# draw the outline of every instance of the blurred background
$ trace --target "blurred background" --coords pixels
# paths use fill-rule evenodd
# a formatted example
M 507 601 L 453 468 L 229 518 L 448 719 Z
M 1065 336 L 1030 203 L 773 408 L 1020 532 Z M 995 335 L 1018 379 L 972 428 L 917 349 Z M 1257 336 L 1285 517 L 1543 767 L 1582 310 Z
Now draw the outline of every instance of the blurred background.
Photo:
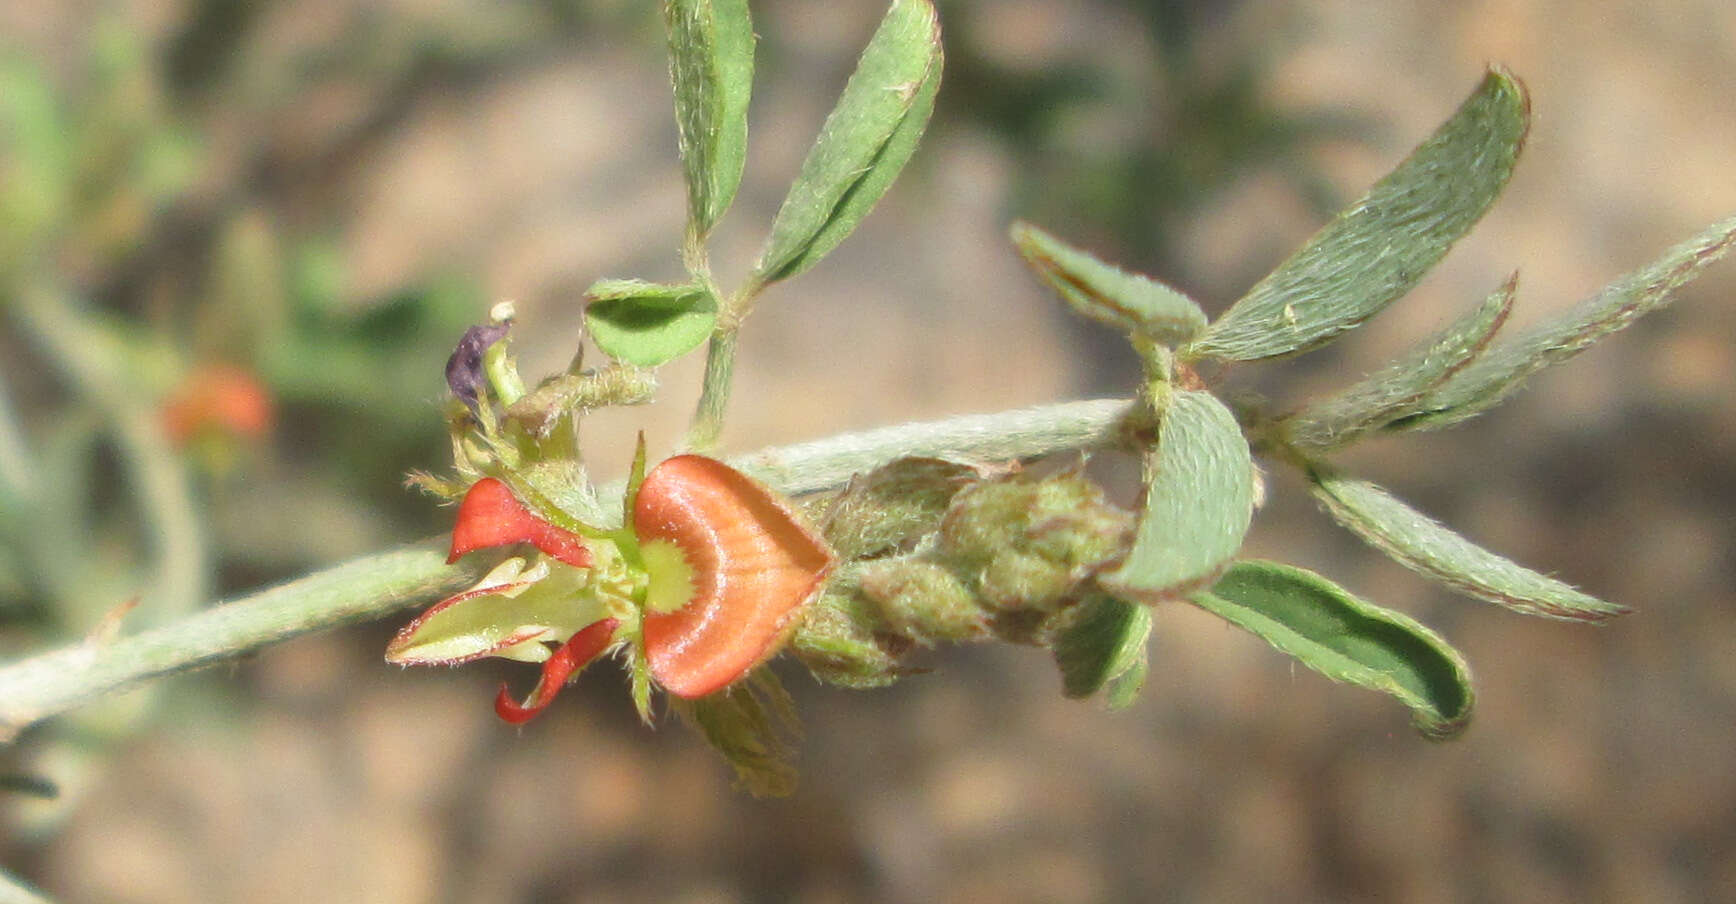
M 730 791 L 728 768 L 685 728 L 642 729 L 614 672 L 599 668 L 523 731 L 496 722 L 488 704 L 498 682 L 529 677 L 506 663 L 402 673 L 380 659 L 401 618 L 292 643 L 43 725 L 0 754 L 0 864 L 61 900 L 150 902 L 911 901 L 1707 901 L 1736 899 L 1736 330 L 1736 264 L 1720 264 L 1673 307 L 1543 378 L 1505 407 L 1455 431 L 1369 443 L 1341 459 L 1493 548 L 1639 611 L 1602 629 L 1530 620 L 1434 589 L 1329 525 L 1290 475 L 1277 472 L 1249 551 L 1319 569 L 1365 597 L 1418 615 L 1467 653 L 1478 681 L 1479 715 L 1462 741 L 1430 745 L 1387 698 L 1330 684 L 1200 611 L 1160 611 L 1146 694 L 1127 712 L 1063 699 L 1049 657 L 1032 649 L 947 649 L 925 658 L 933 671 L 883 691 L 844 692 L 784 670 L 806 725 L 797 795 L 763 802 Z M 460 332 L 501 298 L 519 303 L 521 365 L 530 378 L 566 365 L 594 278 L 677 276 L 683 197 L 656 5 L 632 1 L 14 0 L 0 7 L 0 656 L 72 641 L 136 596 L 130 628 L 443 528 L 444 512 L 400 487 L 406 470 L 445 468 L 441 367 Z M 1502 202 L 1409 299 L 1331 349 L 1237 372 L 1238 387 L 1297 402 L 1371 370 L 1521 269 L 1519 323 L 1568 305 L 1736 208 L 1736 10 L 1721 0 L 1389 2 L 955 0 L 941 3 L 949 66 L 929 139 L 878 211 L 822 266 L 772 291 L 745 333 L 726 445 L 735 451 L 912 419 L 1125 392 L 1137 370 L 1117 338 L 1069 315 L 1022 272 L 1003 230 L 1017 216 L 1188 290 L 1217 312 L 1420 140 L 1500 61 L 1527 81 L 1536 115 L 1527 153 Z M 745 273 L 782 195 L 883 3 L 770 0 L 753 4 L 761 46 L 746 181 L 713 251 L 725 285 Z M 668 367 L 658 406 L 597 418 L 588 457 L 602 477 L 621 473 L 637 427 L 668 449 L 696 398 L 697 359 Z

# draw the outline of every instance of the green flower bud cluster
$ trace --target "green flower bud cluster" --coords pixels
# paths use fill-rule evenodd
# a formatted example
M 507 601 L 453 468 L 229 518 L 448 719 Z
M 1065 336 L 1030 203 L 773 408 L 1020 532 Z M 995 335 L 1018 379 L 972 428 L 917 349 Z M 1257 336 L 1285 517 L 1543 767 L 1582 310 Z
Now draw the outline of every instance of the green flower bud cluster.
M 961 477 L 961 466 L 909 458 L 876 471 L 831 501 L 831 516 L 825 519 L 829 541 L 860 556 L 842 566 L 793 639 L 792 650 L 823 681 L 849 687 L 884 686 L 911 670 L 902 660 L 914 648 L 993 639 L 1048 647 L 1069 618 L 1067 612 L 1092 593 L 1092 577 L 1124 556 L 1135 523 L 1132 514 L 1108 502 L 1101 488 L 1076 468 L 1042 477 L 1020 473 Z M 891 486 L 904 505 L 876 509 L 871 500 Z

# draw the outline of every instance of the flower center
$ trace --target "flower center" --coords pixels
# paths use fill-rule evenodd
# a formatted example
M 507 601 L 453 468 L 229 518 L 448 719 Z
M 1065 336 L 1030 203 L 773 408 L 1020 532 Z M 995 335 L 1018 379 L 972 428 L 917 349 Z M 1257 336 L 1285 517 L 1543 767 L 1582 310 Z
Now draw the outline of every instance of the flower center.
M 695 594 L 694 572 L 685 555 L 675 542 L 664 539 L 651 539 L 642 544 L 640 550 L 647 577 L 645 603 L 647 611 L 657 614 L 665 614 L 677 611 L 692 601 Z

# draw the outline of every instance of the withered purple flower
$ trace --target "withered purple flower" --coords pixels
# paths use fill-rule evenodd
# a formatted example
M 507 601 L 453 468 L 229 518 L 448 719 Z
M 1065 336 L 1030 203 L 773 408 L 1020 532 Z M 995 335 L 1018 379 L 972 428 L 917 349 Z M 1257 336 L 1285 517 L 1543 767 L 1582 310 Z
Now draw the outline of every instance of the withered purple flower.
M 446 380 L 453 395 L 463 401 L 473 414 L 479 413 L 479 394 L 485 384 L 484 356 L 488 348 L 507 335 L 511 324 L 503 322 L 473 326 L 467 329 L 448 361 L 445 370 Z

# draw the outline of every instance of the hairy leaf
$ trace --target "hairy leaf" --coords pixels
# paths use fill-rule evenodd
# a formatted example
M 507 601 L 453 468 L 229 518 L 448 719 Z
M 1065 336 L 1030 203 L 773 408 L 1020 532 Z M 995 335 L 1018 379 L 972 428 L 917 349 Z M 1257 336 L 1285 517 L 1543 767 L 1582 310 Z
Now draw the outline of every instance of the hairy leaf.
M 1099 578 L 1102 584 L 1118 596 L 1148 602 L 1184 596 L 1210 581 L 1240 548 L 1251 519 L 1255 489 L 1255 475 L 1249 447 L 1232 413 L 1212 395 L 1204 391 L 1174 390 L 1161 414 L 1158 443 L 1146 456 L 1146 499 L 1134 541 L 1123 565 Z
M 1516 274 L 1479 306 L 1467 312 L 1431 340 L 1384 369 L 1360 381 L 1335 396 L 1312 404 L 1286 420 L 1283 427 L 1292 445 L 1306 452 L 1326 451 L 1344 445 L 1399 418 L 1413 414 L 1418 402 L 1484 351 L 1511 312 L 1516 286 Z
M 1206 325 L 1206 317 L 1196 303 L 1179 291 L 1138 274 L 1126 272 L 1057 239 L 1030 223 L 1018 222 L 1011 227 L 1011 237 L 1029 267 L 1079 313 L 1130 334 L 1141 335 L 1161 345 L 1173 347 L 1196 337 Z
M 1151 610 L 1146 606 L 1096 593 L 1080 602 L 1050 647 L 1062 674 L 1064 694 L 1071 698 L 1089 697 L 1108 686 L 1110 708 L 1122 708 L 1131 703 L 1143 684 L 1147 669 L 1147 644 L 1152 628 Z
M 1321 576 L 1296 567 L 1262 561 L 1243 561 L 1233 565 L 1210 591 L 1193 595 L 1191 602 L 1261 637 L 1275 648 L 1330 679 L 1391 694 L 1412 709 L 1414 725 L 1430 739 L 1443 740 L 1458 734 L 1469 721 L 1474 697 L 1467 665 L 1460 654 L 1432 631 L 1408 617 L 1364 602 Z
M 1696 278 L 1702 269 L 1724 256 L 1736 242 L 1736 217 L 1720 221 L 1693 238 L 1675 246 L 1650 265 L 1631 272 L 1557 318 L 1545 322 L 1493 347 L 1418 403 L 1415 415 L 1392 425 L 1393 429 L 1430 429 L 1456 424 L 1499 404 L 1533 374 L 1546 367 L 1568 359 L 1611 333 L 1621 330 L 1641 316 L 1669 304 L 1675 290 Z
M 737 192 L 745 160 L 747 113 L 753 77 L 754 36 L 746 0 L 668 0 L 664 8 L 670 51 L 670 70 L 675 92 L 680 151 L 687 183 L 690 233 L 702 239 L 726 211 Z
M 1338 522 L 1400 563 L 1455 590 L 1526 614 L 1581 621 L 1598 622 L 1629 611 L 1624 607 L 1600 600 L 1557 580 L 1523 567 L 1484 549 L 1419 512 L 1376 485 L 1318 468 L 1311 471 L 1315 494 Z
M 587 292 L 586 323 L 594 342 L 606 353 L 619 360 L 645 367 L 657 366 L 696 348 L 710 336 L 716 318 L 717 302 L 710 293 L 698 285 L 666 285 L 633 280 L 605 280 L 595 283 Z
M 771 234 L 754 273 L 762 283 L 788 278 L 806 270 L 839 244 L 873 208 L 911 156 L 932 112 L 942 66 L 938 22 L 930 0 L 895 0 L 863 53 L 836 106 L 829 115 L 773 223 Z
M 797 775 L 792 763 L 794 742 L 800 731 L 793 703 L 784 687 L 768 669 L 756 669 L 746 680 L 727 689 L 691 701 L 671 700 L 672 707 L 694 725 L 736 772 L 736 786 L 758 797 L 786 797 L 796 789 Z
M 1183 353 L 1186 357 L 1253 360 L 1300 352 L 1323 343 L 1366 320 L 1409 291 L 1490 206 L 1508 180 L 1528 129 L 1528 102 L 1520 82 L 1496 67 L 1449 120 L 1358 202 L 1314 235 L 1303 247 L 1250 290 Z

